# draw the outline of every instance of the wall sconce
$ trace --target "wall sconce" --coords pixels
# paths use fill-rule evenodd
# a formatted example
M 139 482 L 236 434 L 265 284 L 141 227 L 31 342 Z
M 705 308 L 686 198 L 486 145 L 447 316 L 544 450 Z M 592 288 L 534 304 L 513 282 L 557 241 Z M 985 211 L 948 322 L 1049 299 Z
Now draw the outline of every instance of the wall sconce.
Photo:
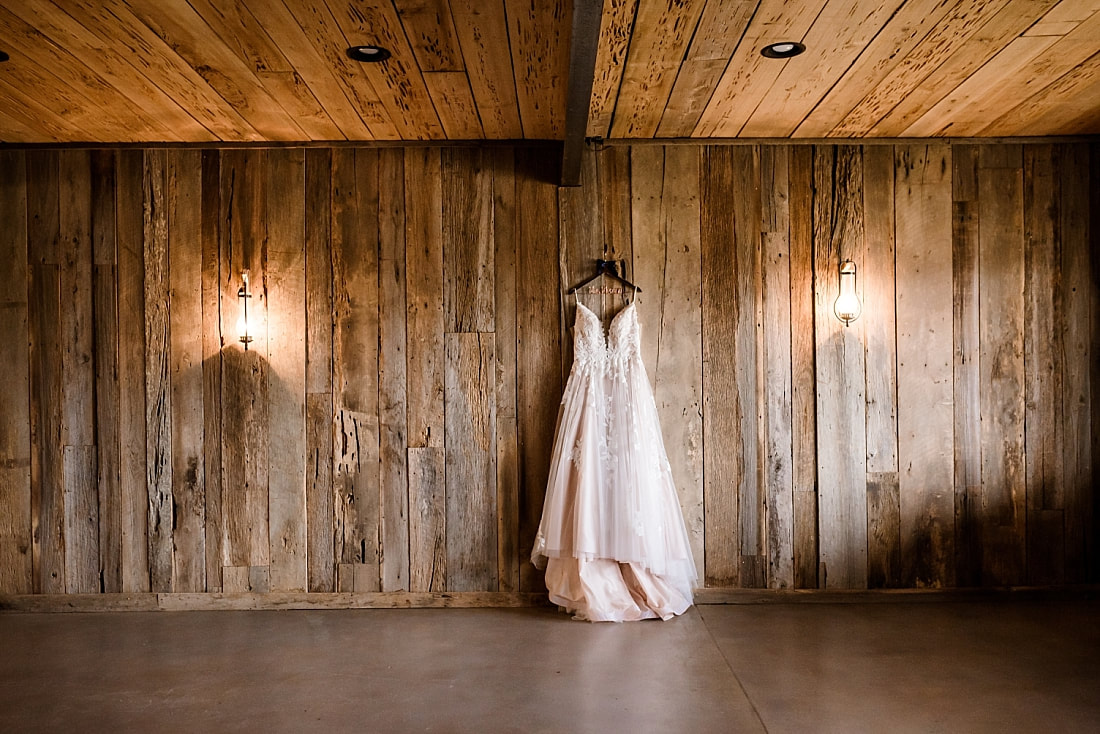
M 852 260 L 846 259 L 839 266 L 839 294 L 834 304 L 834 315 L 847 326 L 853 321 L 857 319 L 861 313 L 861 305 L 856 290 L 856 265 Z
M 253 340 L 248 313 L 248 301 L 252 296 L 249 290 L 249 271 L 245 270 L 241 272 L 242 285 L 238 291 L 238 296 L 240 303 L 240 317 L 238 321 L 237 327 L 239 335 L 239 340 L 244 346 L 245 351 L 248 351 L 248 346 Z

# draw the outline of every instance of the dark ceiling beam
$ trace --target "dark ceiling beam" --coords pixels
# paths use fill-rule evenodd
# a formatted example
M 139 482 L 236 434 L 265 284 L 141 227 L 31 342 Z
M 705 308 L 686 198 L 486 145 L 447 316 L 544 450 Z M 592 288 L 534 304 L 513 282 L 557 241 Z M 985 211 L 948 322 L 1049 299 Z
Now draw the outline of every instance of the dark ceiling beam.
M 566 107 L 561 182 L 562 186 L 580 186 L 581 168 L 594 78 L 602 8 L 602 0 L 573 0 L 572 29 L 568 83 L 566 91 Z

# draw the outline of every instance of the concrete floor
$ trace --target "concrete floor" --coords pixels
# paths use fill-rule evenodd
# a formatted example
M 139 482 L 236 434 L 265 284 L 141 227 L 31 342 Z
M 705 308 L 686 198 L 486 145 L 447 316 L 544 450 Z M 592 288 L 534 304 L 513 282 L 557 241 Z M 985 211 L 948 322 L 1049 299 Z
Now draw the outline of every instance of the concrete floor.
M 776 604 L 697 607 L 675 621 L 617 625 L 578 623 L 550 609 L 289 611 L 80 614 L 0 614 L 0 732 L 696 732 L 939 732 L 1100 731 L 1100 601 L 1017 602 L 1012 601 L 866 604 Z

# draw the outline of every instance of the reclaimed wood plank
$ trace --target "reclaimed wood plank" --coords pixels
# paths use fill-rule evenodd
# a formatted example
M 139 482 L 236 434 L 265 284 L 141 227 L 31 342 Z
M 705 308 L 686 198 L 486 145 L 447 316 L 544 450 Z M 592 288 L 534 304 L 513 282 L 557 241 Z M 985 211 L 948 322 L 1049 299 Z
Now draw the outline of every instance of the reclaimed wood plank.
M 634 21 L 640 0 L 612 0 L 604 4 L 601 20 L 593 84 L 586 136 L 603 138 L 610 135 L 611 123 L 624 71 Z
M 517 407 L 520 485 L 519 512 L 519 551 L 526 557 L 533 545 L 540 520 L 547 479 L 554 427 L 562 389 L 560 323 L 560 273 L 558 269 L 559 225 L 555 186 L 539 176 L 558 154 L 552 148 L 516 149 L 515 238 L 517 245 L 517 295 L 522 294 L 517 305 Z M 520 574 L 520 590 L 537 591 L 544 588 L 542 576 L 531 564 L 522 563 Z
M 445 371 L 446 385 L 445 413 L 446 417 L 446 509 L 447 589 L 457 591 L 493 591 L 497 588 L 496 431 L 495 358 L 495 335 L 491 333 L 447 334 Z
M 997 319 L 983 319 L 980 337 L 982 481 L 982 584 L 1019 584 L 1025 575 L 1025 513 L 1024 395 L 1024 256 L 1022 210 L 1022 157 L 1020 145 L 984 145 L 979 150 L 978 186 L 979 206 L 979 312 L 1000 314 Z
M 633 281 L 643 287 L 647 308 L 639 302 L 636 312 L 642 334 L 641 353 L 643 364 L 652 389 L 656 388 L 657 370 L 662 338 L 662 324 L 666 286 L 665 279 L 667 240 L 668 235 L 663 224 L 662 197 L 665 190 L 666 151 L 671 146 L 637 146 L 630 149 L 631 187 L 632 267 Z M 698 180 L 691 183 L 698 189 Z
M 93 257 L 93 296 L 92 317 L 95 400 L 96 463 L 99 512 L 99 563 L 98 576 L 104 593 L 120 593 L 122 588 L 122 504 L 120 478 L 120 408 L 118 360 L 118 278 L 116 236 L 116 160 L 114 151 L 91 151 L 92 208 L 91 225 Z
M 331 235 L 332 151 L 327 149 L 308 149 L 305 153 L 305 327 L 306 452 L 307 464 L 305 521 L 308 588 L 309 592 L 330 592 L 335 590 L 335 568 L 333 529 L 333 404 L 332 389 L 333 281 Z
M 813 254 L 813 149 L 808 146 L 796 146 L 789 151 L 790 285 L 792 450 L 793 508 L 793 568 L 795 588 L 816 588 L 818 584 L 818 552 L 816 446 L 816 395 L 814 321 Z
M 1062 497 L 1055 494 L 1047 499 L 1050 509 L 1057 509 L 1054 503 L 1061 498 L 1064 511 L 1064 580 L 1070 583 L 1097 579 L 1097 532 L 1096 455 L 1100 435 L 1097 400 L 1100 395 L 1100 349 L 1096 347 L 1100 320 L 1097 301 L 1099 292 L 1096 276 L 1100 262 L 1100 152 L 1095 145 L 1060 146 L 1056 174 L 1061 198 L 1056 231 L 1061 235 L 1061 279 L 1062 322 L 1060 344 L 1063 350 L 1062 377 Z
M 269 505 L 270 587 L 273 591 L 306 591 L 308 587 L 306 510 L 307 454 L 306 431 L 306 255 L 304 249 L 306 226 L 305 151 L 301 149 L 272 150 L 268 155 L 267 243 L 268 343 L 268 381 L 270 466 Z
M 203 172 L 201 150 L 173 150 L 167 155 L 168 261 L 167 284 L 169 293 L 168 358 L 170 402 L 172 524 L 172 591 L 197 592 L 206 590 L 206 559 L 205 416 L 204 409 L 202 267 L 201 229 Z
M 981 563 L 981 418 L 979 355 L 980 346 L 978 216 L 978 146 L 960 145 L 952 148 L 953 355 L 954 475 L 955 577 L 957 585 L 968 587 L 978 585 Z
M 499 52 L 493 39 L 502 39 L 509 36 L 504 1 L 450 0 L 450 9 L 463 56 L 463 61 L 486 139 L 518 139 L 523 137 L 512 67 L 510 56 Z
M 727 203 L 734 197 L 733 148 L 712 146 L 703 151 L 700 192 L 700 237 L 702 272 L 701 294 L 702 310 L 702 370 L 705 528 L 704 581 L 706 586 L 737 586 L 740 578 L 738 554 L 740 521 L 737 488 L 738 469 L 736 465 L 734 443 L 737 439 L 739 420 L 735 378 L 736 352 L 734 312 L 739 304 L 728 295 L 736 287 L 737 261 L 730 256 L 735 244 L 732 211 Z
M 1057 163 L 1052 145 L 1026 146 L 1023 151 L 1023 208 L 1025 289 L 1024 324 L 1025 405 L 1024 428 L 1027 548 L 1027 583 L 1060 583 L 1064 578 L 1064 531 L 1061 514 L 1047 514 L 1044 510 L 1061 510 L 1064 506 L 1062 391 L 1063 320 L 1062 291 L 1062 244 L 1060 234 L 1060 192 L 1055 177 Z
M 408 453 L 410 562 L 410 590 L 414 592 L 423 591 L 441 591 L 445 589 L 447 576 L 445 472 L 445 449 L 438 447 L 409 447 Z
M 94 446 L 64 446 L 62 471 L 64 486 L 63 491 L 65 534 L 65 593 L 93 593 L 101 591 L 99 576 L 99 535 L 98 506 L 96 490 L 96 451 Z
M 334 331 L 333 344 L 333 404 L 335 425 L 333 485 L 335 490 L 336 536 L 335 557 L 338 563 L 373 566 L 376 586 L 379 582 L 379 541 L 378 322 L 378 175 L 377 150 L 350 149 L 333 151 L 332 218 L 333 294 Z
M 895 154 L 896 278 L 898 444 L 903 580 L 906 586 L 953 586 L 954 582 L 953 419 L 952 386 L 953 345 L 952 341 L 953 305 L 951 249 L 951 214 L 950 149 L 943 145 L 898 147 Z
M 498 586 L 501 591 L 515 592 L 520 588 L 520 568 L 523 550 L 519 546 L 520 481 L 517 412 L 517 272 L 515 154 L 513 148 L 497 148 L 492 153 L 493 189 L 494 264 L 496 356 L 495 381 L 497 393 L 497 530 Z
M 895 587 L 901 584 L 901 540 L 898 449 L 897 339 L 895 305 L 895 233 L 894 152 L 892 146 L 866 146 L 863 151 L 864 171 L 865 252 L 863 274 L 865 353 L 866 371 L 868 506 L 868 586 L 872 588 Z
M 477 148 L 452 148 L 441 151 L 442 224 L 445 282 L 444 302 L 445 312 L 445 327 L 448 332 L 489 332 L 495 328 L 492 210 L 492 171 L 484 159 L 485 153 Z
M 407 370 L 410 389 L 408 395 L 408 447 L 444 447 L 444 410 L 443 339 L 445 320 L 441 295 L 444 291 L 441 170 L 440 151 L 434 148 L 406 149 L 404 165 L 405 187 L 407 316 Z
M 767 585 L 771 588 L 792 588 L 794 584 L 794 476 L 793 459 L 791 289 L 789 178 L 789 148 L 780 146 L 760 146 L 760 167 L 762 252 L 761 257 L 763 347 L 760 356 L 764 446 L 761 471 L 765 496 L 767 561 Z
M 150 592 L 148 540 L 148 496 L 146 486 L 146 387 L 145 354 L 146 337 L 144 312 L 145 276 L 143 193 L 144 153 L 139 150 L 128 150 L 117 153 L 117 192 L 115 205 L 118 269 L 118 351 L 120 474 L 122 525 L 121 571 L 123 592 Z
M 542 3 L 531 3 L 526 0 L 504 0 L 517 98 L 524 138 L 533 139 L 560 140 L 564 132 L 564 117 L 569 57 L 568 49 L 571 26 L 571 14 L 564 0 L 552 0 Z
M 844 146 L 833 147 L 817 146 L 814 150 L 814 279 L 818 439 L 817 446 L 821 575 L 819 581 L 822 588 L 865 588 L 867 583 L 866 422 L 864 349 L 861 319 L 846 327 L 832 312 L 837 293 L 839 263 L 847 258 L 856 262 L 857 270 L 862 267 L 864 251 L 862 162 L 859 148 Z
M 381 585 L 383 591 L 400 591 L 409 589 L 409 508 L 407 456 L 407 390 L 405 240 L 406 236 L 403 151 L 395 149 L 379 151 L 379 371 L 380 477 L 382 529 Z
M 481 140 L 486 138 L 467 74 L 463 71 L 446 71 L 442 72 L 424 72 L 424 81 L 439 117 L 444 134 L 450 140 Z
M 0 151 L 0 221 L 6 223 L 0 231 L 0 262 L 3 266 L 0 276 L 0 340 L 6 346 L 0 352 L 0 373 L 5 374 L 6 388 L 0 392 L 0 424 L 6 428 L 0 435 L 0 594 L 29 594 L 34 589 L 31 511 L 32 498 L 31 467 L 32 445 L 30 408 L 31 404 L 28 289 L 30 269 L 29 265 L 26 154 L 21 150 Z
M 220 249 L 222 220 L 220 178 L 220 151 L 204 150 L 201 157 L 200 270 L 202 337 L 203 482 L 205 499 L 203 511 L 205 558 L 205 591 L 216 592 L 221 591 L 225 532 L 223 512 L 222 457 L 222 370 L 221 353 L 225 344 L 226 330 L 222 319 L 221 284 L 220 280 L 221 264 Z
M 151 591 L 172 591 L 173 537 L 172 469 L 173 465 L 171 414 L 169 275 L 169 193 L 167 151 L 150 149 L 145 152 L 143 187 L 144 229 L 144 289 L 146 398 L 145 407 L 146 484 L 148 495 L 148 547 Z

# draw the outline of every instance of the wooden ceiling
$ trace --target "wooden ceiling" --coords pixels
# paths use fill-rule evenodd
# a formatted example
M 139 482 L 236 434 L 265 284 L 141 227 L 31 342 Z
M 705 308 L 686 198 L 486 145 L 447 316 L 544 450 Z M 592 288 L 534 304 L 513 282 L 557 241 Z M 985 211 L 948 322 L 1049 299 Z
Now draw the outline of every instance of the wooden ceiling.
M 11 60 L 0 64 L 0 141 L 12 143 L 556 139 L 564 137 L 572 32 L 572 0 L 0 0 L 0 48 Z M 1100 133 L 1100 0 L 603 0 L 586 134 L 608 138 L 774 138 L 1079 135 Z M 346 57 L 346 47 L 369 42 L 387 47 L 394 55 L 382 64 L 361 64 Z M 808 51 L 792 60 L 771 60 L 759 55 L 764 44 L 800 40 Z

